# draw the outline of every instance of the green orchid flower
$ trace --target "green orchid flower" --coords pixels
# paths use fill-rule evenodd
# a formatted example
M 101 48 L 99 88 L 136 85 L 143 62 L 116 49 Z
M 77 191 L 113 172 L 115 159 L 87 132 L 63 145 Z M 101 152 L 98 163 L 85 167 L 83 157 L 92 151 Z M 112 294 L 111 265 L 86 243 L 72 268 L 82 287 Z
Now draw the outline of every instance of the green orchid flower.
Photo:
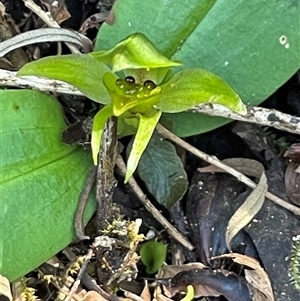
M 94 164 L 96 165 L 103 131 L 107 120 L 112 116 L 118 117 L 118 132 L 120 136 L 130 133 L 135 133 L 135 137 L 127 163 L 127 172 L 125 178 L 125 183 L 132 176 L 163 112 L 174 113 L 182 112 L 200 103 L 213 103 L 223 105 L 241 114 L 246 113 L 246 108 L 239 97 L 229 85 L 216 75 L 206 70 L 198 68 L 186 69 L 173 74 L 170 68 L 181 66 L 181 63 L 170 60 L 161 54 L 147 37 L 140 33 L 135 33 L 122 41 L 111 50 L 93 52 L 89 54 L 81 54 L 57 56 L 44 58 L 26 65 L 18 72 L 18 76 L 32 75 L 41 76 L 66 82 L 76 87 L 89 98 L 105 106 L 95 115 L 93 122 L 91 145 Z M 123 73 L 119 76 L 115 73 Z

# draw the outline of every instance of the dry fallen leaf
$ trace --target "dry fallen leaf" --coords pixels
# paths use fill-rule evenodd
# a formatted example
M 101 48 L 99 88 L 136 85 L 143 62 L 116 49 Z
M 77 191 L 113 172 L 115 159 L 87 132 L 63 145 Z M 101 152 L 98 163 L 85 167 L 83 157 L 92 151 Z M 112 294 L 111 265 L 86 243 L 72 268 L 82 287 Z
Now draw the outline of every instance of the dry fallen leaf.
M 84 296 L 85 297 L 80 300 L 83 301 L 107 301 L 107 299 L 106 299 L 100 295 L 100 294 L 95 291 L 90 291 Z
M 267 179 L 265 173 L 263 172 L 257 186 L 250 194 L 229 220 L 225 235 L 226 239 L 226 243 L 229 250 L 231 250 L 231 242 L 235 235 L 250 222 L 253 218 L 259 211 L 262 207 L 265 199 L 265 195 L 268 188 L 267 183 Z
M 157 274 L 156 278 L 160 279 L 161 278 L 171 278 L 175 276 L 177 274 L 183 271 L 194 269 L 202 269 L 206 267 L 204 264 L 197 262 L 189 262 L 191 263 L 180 265 L 181 266 L 175 265 L 168 265 L 161 267 Z
M 226 236 L 226 243 L 229 250 L 231 250 L 231 242 L 234 237 L 242 228 L 246 226 L 259 211 L 264 203 L 265 195 L 268 188 L 267 183 L 267 179 L 264 172 L 264 168 L 262 164 L 257 161 L 249 159 L 243 158 L 235 158 L 231 159 L 226 159 L 221 162 L 237 170 L 238 171 L 247 175 L 258 177 L 260 178 L 256 188 L 249 195 L 241 206 L 240 206 L 229 220 L 225 236 Z M 211 165 L 204 168 L 199 169 L 200 172 L 226 172 L 218 167 Z
M 12 295 L 10 287 L 10 284 L 7 278 L 1 275 L 0 276 L 0 299 L 4 301 L 12 301 Z
M 252 301 L 251 295 L 247 284 L 244 278 L 232 272 L 225 270 L 196 269 L 192 270 L 189 270 L 178 273 L 176 276 L 169 280 L 164 281 L 166 291 L 168 291 L 168 297 L 174 296 L 178 293 L 186 293 L 188 285 L 192 285 L 194 289 L 194 294 L 195 298 L 207 296 L 218 296 L 222 295 L 227 298 L 228 301 Z
M 296 163 L 292 162 L 288 164 L 285 174 L 285 181 L 286 191 L 287 195 L 291 201 L 292 202 L 296 205 L 300 206 L 300 172 L 297 172 L 297 167 L 298 169 L 300 165 Z
M 151 301 L 152 296 L 151 295 L 149 288 L 148 282 L 146 280 L 145 286 L 141 294 L 141 298 L 145 300 L 146 301 Z
M 165 296 L 162 292 L 161 288 L 159 286 L 155 289 L 154 294 L 154 296 L 153 301 L 173 301 L 173 300 L 169 298 L 170 297 L 172 296 L 168 295 L 168 292 L 164 289 L 164 293 L 169 296 Z
M 259 262 L 255 259 L 251 257 L 237 253 L 232 253 L 228 254 L 223 254 L 212 258 L 214 259 L 227 258 L 231 258 L 234 262 L 252 269 L 245 269 L 245 277 L 249 284 L 259 291 L 261 293 L 257 293 L 257 298 L 252 300 L 271 301 L 275 301 L 274 296 L 270 280 L 267 273 L 261 266 Z

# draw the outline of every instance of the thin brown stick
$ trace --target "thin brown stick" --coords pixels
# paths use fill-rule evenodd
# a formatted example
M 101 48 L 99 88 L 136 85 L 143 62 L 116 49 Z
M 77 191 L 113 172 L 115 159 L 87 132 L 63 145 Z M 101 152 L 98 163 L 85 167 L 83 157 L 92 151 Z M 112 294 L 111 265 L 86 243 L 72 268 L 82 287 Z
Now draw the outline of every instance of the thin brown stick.
M 128 182 L 128 183 L 135 193 L 139 199 L 145 207 L 153 216 L 164 228 L 174 239 L 180 243 L 185 247 L 190 250 L 194 250 L 194 246 L 164 217 L 153 205 L 143 192 L 136 181 L 135 181 L 134 177 L 131 177 Z M 126 172 L 126 165 L 123 159 L 120 155 L 118 155 L 116 163 L 122 174 L 125 176 Z
M 84 218 L 84 212 L 88 199 L 91 189 L 95 181 L 96 171 L 96 166 L 92 166 L 90 169 L 83 191 L 81 192 L 75 216 L 74 227 L 75 225 L 76 236 L 81 240 L 91 239 L 90 238 L 90 237 L 85 235 L 84 226 L 84 221 L 83 216 Z
M 253 189 L 256 188 L 256 183 L 254 182 L 243 174 L 239 172 L 218 160 L 216 157 L 209 156 L 209 155 L 197 149 L 191 145 L 175 135 L 171 132 L 162 126 L 163 125 L 158 124 L 156 128 L 157 132 L 162 135 L 166 138 L 175 143 L 179 145 L 191 153 L 205 161 L 218 167 L 237 178 L 241 182 L 242 182 L 248 186 Z M 282 207 L 292 212 L 296 215 L 300 215 L 300 208 L 288 203 L 282 199 L 268 191 L 265 196 L 272 201 Z
M 79 286 L 82 280 L 83 275 L 86 273 L 86 270 L 89 262 L 93 255 L 93 250 L 91 249 L 89 249 L 87 253 L 87 254 L 78 274 L 77 278 L 73 284 L 66 298 L 65 297 L 65 301 L 71 301 Z
M 96 280 L 91 277 L 88 273 L 84 273 L 82 276 L 82 282 L 85 287 L 89 290 L 93 290 L 100 294 L 102 297 L 110 301 L 120 301 L 120 299 L 115 295 L 111 294 L 111 295 L 104 291 L 96 282 Z

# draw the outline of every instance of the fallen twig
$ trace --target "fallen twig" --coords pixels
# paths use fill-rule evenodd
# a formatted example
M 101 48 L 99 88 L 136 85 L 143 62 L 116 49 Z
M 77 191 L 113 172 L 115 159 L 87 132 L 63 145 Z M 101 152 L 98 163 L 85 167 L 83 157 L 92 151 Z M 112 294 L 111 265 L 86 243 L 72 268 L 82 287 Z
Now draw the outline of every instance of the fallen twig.
M 27 88 L 33 89 L 46 92 L 51 92 L 57 94 L 68 94 L 75 95 L 84 96 L 78 89 L 64 82 L 57 80 L 53 80 L 32 76 L 20 77 L 16 76 L 16 72 L 0 69 L 0 86 L 8 87 Z
M 154 207 L 150 201 L 146 196 L 135 180 L 134 177 L 131 177 L 128 182 L 128 183 L 139 199 L 145 207 L 153 216 L 164 228 L 174 239 L 180 243 L 185 247 L 190 250 L 194 250 L 194 247 L 172 224 Z M 126 165 L 121 156 L 119 155 L 116 162 L 118 167 L 123 175 L 127 174 L 126 173 Z
M 223 106 L 209 104 L 202 104 L 191 109 L 192 112 L 206 114 L 212 116 L 218 116 L 232 119 L 233 120 L 241 120 L 246 122 L 255 123 L 262 125 L 276 128 L 285 131 L 300 135 L 300 117 L 292 116 L 273 109 L 269 109 L 258 107 L 248 107 L 248 114 L 244 115 L 240 115 Z M 53 80 L 31 76 L 26 76 L 18 77 L 15 72 L 0 69 L 0 86 L 23 88 L 28 88 L 56 93 L 76 95 L 84 96 L 78 89 L 68 84 L 58 80 Z
M 88 199 L 91 189 L 95 181 L 96 171 L 96 166 L 93 165 L 90 169 L 83 191 L 81 192 L 76 212 L 75 217 L 75 223 L 74 221 L 76 236 L 81 240 L 90 239 L 90 237 L 85 235 L 84 226 L 84 222 L 83 218 L 84 216 L 84 212 Z
M 162 126 L 163 125 L 158 124 L 156 128 L 157 132 L 162 135 L 166 138 L 175 143 L 179 145 L 191 153 L 205 161 L 218 167 L 224 170 L 228 173 L 232 175 L 242 182 L 248 186 L 253 189 L 256 188 L 256 183 L 251 180 L 243 174 L 237 171 L 233 168 L 225 164 L 220 161 L 215 157 L 210 156 L 194 147 L 180 138 L 175 135 L 171 132 Z M 269 192 L 264 195 L 272 201 L 277 204 L 292 212 L 296 215 L 300 215 L 300 208 L 288 203 L 275 195 Z
M 216 116 L 253 123 L 259 124 L 265 126 L 273 127 L 283 131 L 292 132 L 290 133 L 300 134 L 300 117 L 293 116 L 288 114 L 285 114 L 281 112 L 276 110 L 259 107 L 247 107 L 247 114 L 243 115 L 238 114 L 223 106 L 209 103 L 205 103 L 196 106 L 188 110 L 195 113 L 201 113 L 212 116 Z

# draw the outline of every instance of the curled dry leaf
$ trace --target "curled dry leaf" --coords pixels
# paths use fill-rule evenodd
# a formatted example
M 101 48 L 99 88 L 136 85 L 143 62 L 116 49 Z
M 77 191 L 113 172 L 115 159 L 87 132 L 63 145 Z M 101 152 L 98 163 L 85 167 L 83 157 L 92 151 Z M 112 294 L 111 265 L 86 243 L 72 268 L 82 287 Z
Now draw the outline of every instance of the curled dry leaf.
M 0 276 L 0 300 L 7 301 L 12 301 L 12 295 L 9 282 L 7 278 L 1 275 Z
M 268 188 L 267 183 L 267 179 L 264 172 L 264 168 L 262 164 L 254 160 L 242 158 L 236 158 L 232 159 L 226 159 L 221 162 L 237 170 L 238 171 L 251 176 L 260 177 L 259 181 L 256 188 L 252 191 L 241 206 L 240 206 L 229 220 L 226 232 L 226 243 L 230 251 L 231 249 L 231 242 L 233 238 L 242 228 L 246 226 L 259 211 L 264 203 L 265 195 Z M 225 171 L 217 167 L 211 165 L 207 167 L 199 169 L 200 172 L 223 172 Z
M 251 269 L 245 269 L 245 277 L 249 284 L 253 286 L 256 290 L 263 294 L 262 296 L 258 292 L 257 295 L 261 297 L 256 299 L 254 298 L 252 299 L 259 301 L 275 301 L 274 296 L 270 280 L 268 275 L 257 260 L 251 257 L 237 253 L 231 253 L 229 254 L 225 254 L 214 257 L 213 259 L 230 258 L 236 263 L 241 264 L 239 265 L 250 267 Z M 256 294 L 254 291 L 254 295 Z
M 106 299 L 100 295 L 100 294 L 95 291 L 90 291 L 84 296 L 85 297 L 80 300 L 83 301 L 107 301 L 107 299 Z
M 287 195 L 291 201 L 292 202 L 296 205 L 300 206 L 300 175 L 299 164 L 292 162 L 288 164 L 285 175 L 285 181 L 286 191 Z
M 285 152 L 284 156 L 288 158 L 292 161 L 288 164 L 285 175 L 285 181 L 286 191 L 289 198 L 294 204 L 300 206 L 300 143 L 295 143 Z
M 70 18 L 71 16 L 67 8 L 64 0 L 60 1 L 52 0 L 43 0 L 42 2 L 46 8 L 46 9 L 52 16 L 57 23 L 60 24 Z
M 185 271 L 193 269 L 202 269 L 207 267 L 203 264 L 199 262 L 189 262 L 191 263 L 180 265 L 181 266 L 175 265 L 168 265 L 161 267 L 157 274 L 157 277 L 155 278 L 171 278 L 175 276 L 177 274 L 183 271 Z
M 291 159 L 293 162 L 300 163 L 300 143 L 294 143 L 296 144 L 292 144 L 289 149 L 285 152 L 284 156 Z
M 173 301 L 171 298 L 170 300 L 171 296 L 168 291 L 164 288 L 164 294 L 163 294 L 162 290 L 159 286 L 155 289 L 154 294 L 154 296 L 153 301 Z
M 267 179 L 265 173 L 263 172 L 257 186 L 250 194 L 246 199 L 242 205 L 240 206 L 229 220 L 225 236 L 226 236 L 226 243 L 230 251 L 231 249 L 231 242 L 234 236 L 252 220 L 254 216 L 258 213 L 261 208 L 263 204 L 265 199 L 265 195 L 267 191 Z
M 165 281 L 166 288 L 171 296 L 181 292 L 187 292 L 187 286 L 192 285 L 194 289 L 194 297 L 196 298 L 202 296 L 218 296 L 222 295 L 227 298 L 228 301 L 253 301 L 248 287 L 246 282 L 244 278 L 233 273 L 224 270 L 195 269 L 191 270 L 185 271 L 179 273 L 174 277 L 171 280 Z
M 141 294 L 141 298 L 146 301 L 151 301 L 151 294 L 149 288 L 148 282 L 146 280 L 145 286 Z

